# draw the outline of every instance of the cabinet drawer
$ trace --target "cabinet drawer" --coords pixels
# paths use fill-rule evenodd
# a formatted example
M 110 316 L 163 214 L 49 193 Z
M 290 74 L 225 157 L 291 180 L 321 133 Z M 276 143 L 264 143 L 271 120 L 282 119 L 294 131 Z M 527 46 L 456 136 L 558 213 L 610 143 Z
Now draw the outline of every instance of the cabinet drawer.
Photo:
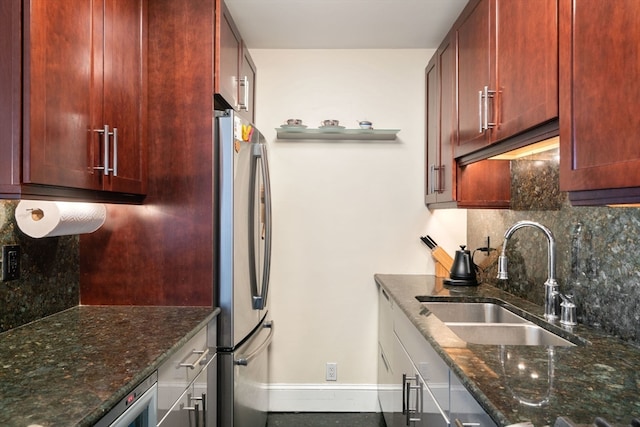
M 163 363 L 158 370 L 159 398 L 167 402 L 175 402 L 190 384 L 203 369 L 205 364 L 210 360 L 213 354 L 209 355 L 209 350 L 207 346 L 207 327 L 204 327 L 174 354 L 168 360 Z
M 208 378 L 208 370 L 216 370 L 215 354 L 214 358 L 210 359 L 201 372 L 195 377 L 193 382 L 185 389 L 182 389 L 177 400 L 171 402 L 167 395 L 159 391 L 158 412 L 159 427 L 180 427 L 193 425 L 198 426 L 209 427 L 215 425 L 215 399 L 207 393 Z M 173 384 L 163 384 L 164 387 L 175 387 L 178 393 L 177 385 Z
M 389 364 L 393 364 L 393 357 L 391 349 L 393 348 L 395 338 L 393 332 L 393 316 L 394 304 L 393 302 L 387 293 L 382 287 L 378 286 L 378 341 L 388 359 Z
M 428 342 L 404 314 L 399 310 L 394 310 L 393 314 L 394 332 L 416 366 L 419 373 L 424 380 L 434 396 L 440 407 L 445 409 L 449 408 L 449 368 Z

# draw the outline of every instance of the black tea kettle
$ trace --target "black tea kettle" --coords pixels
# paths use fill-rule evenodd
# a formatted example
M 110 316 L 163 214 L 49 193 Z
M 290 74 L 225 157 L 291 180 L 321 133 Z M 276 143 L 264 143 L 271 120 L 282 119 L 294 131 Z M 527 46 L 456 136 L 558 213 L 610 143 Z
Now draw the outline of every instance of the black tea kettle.
M 476 276 L 477 266 L 473 263 L 470 251 L 465 249 L 466 245 L 461 245 L 459 250 L 456 251 L 453 263 L 450 272 L 450 279 L 445 279 L 443 283 L 447 285 L 470 286 L 478 286 Z

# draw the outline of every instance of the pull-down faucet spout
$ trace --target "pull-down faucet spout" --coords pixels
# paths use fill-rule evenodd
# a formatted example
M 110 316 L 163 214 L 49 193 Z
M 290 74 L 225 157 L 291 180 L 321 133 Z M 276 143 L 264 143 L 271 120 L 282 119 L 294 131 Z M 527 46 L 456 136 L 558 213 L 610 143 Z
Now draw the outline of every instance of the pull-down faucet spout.
M 555 260 L 556 256 L 555 251 L 555 239 L 551 231 L 543 225 L 533 221 L 524 220 L 517 222 L 513 225 L 505 232 L 503 245 L 501 254 L 498 259 L 498 273 L 497 278 L 503 280 L 508 279 L 507 266 L 506 247 L 509 239 L 513 234 L 517 230 L 524 227 L 533 227 L 543 232 L 548 240 L 548 277 L 544 284 L 545 288 L 545 318 L 550 321 L 558 318 L 560 296 L 555 274 Z

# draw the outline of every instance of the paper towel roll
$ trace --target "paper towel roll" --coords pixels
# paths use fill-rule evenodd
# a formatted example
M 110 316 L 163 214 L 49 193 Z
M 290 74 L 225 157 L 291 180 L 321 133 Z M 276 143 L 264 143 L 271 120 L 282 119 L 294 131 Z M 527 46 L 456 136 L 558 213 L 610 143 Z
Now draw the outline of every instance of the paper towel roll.
M 15 215 L 18 226 L 24 233 L 32 237 L 37 238 L 89 233 L 93 232 L 102 226 L 106 218 L 106 207 L 102 204 L 70 202 L 62 202 L 23 200 L 17 204 Z

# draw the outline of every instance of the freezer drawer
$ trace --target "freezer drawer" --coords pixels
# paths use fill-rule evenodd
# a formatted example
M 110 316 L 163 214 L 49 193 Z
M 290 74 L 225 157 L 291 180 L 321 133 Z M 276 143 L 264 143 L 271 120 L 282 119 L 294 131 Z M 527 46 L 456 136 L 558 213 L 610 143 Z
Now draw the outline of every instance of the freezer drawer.
M 219 382 L 218 397 L 219 427 L 265 427 L 269 402 L 268 397 L 268 379 L 269 373 L 268 360 L 268 348 L 273 336 L 274 330 L 272 322 L 265 321 L 253 336 L 242 346 L 234 352 L 219 352 Z

